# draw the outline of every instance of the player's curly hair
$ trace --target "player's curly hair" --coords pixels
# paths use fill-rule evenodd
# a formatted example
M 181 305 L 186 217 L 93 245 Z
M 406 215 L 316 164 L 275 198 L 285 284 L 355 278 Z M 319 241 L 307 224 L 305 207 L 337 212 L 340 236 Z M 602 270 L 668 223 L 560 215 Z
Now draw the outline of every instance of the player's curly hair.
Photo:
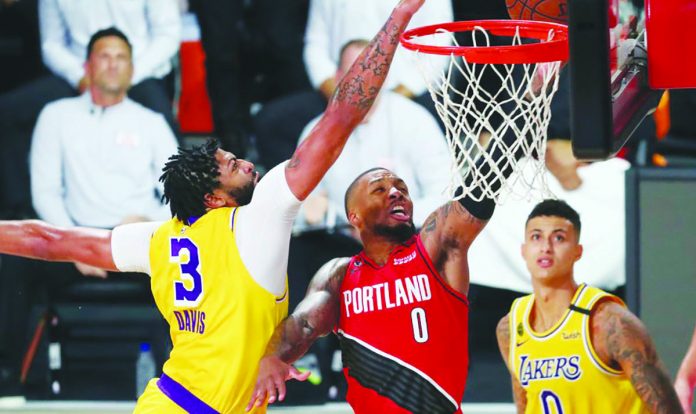
M 204 200 L 205 195 L 213 192 L 219 185 L 219 172 L 215 154 L 219 147 L 218 141 L 210 138 L 206 143 L 189 149 L 179 148 L 177 154 L 171 156 L 166 163 L 159 181 L 164 185 L 163 201 L 170 203 L 171 215 L 188 224 L 190 218 L 202 216 L 206 211 Z

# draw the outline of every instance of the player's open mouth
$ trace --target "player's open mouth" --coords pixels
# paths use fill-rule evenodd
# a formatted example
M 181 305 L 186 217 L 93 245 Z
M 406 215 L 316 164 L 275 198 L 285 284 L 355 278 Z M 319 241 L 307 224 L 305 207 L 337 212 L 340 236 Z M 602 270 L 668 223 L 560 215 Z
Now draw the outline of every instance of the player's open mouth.
M 395 220 L 402 221 L 409 221 L 410 219 L 410 215 L 408 214 L 403 206 L 394 206 L 390 211 L 390 217 L 394 218 Z
M 553 260 L 549 258 L 541 258 L 537 260 L 537 265 L 538 263 L 539 267 L 546 269 L 546 268 L 550 268 L 553 264 Z

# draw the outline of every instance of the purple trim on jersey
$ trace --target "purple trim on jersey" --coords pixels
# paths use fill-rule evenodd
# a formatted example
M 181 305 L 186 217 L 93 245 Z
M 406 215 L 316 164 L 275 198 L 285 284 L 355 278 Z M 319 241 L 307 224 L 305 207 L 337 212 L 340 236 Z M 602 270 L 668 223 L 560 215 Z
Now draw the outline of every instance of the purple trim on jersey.
M 187 221 L 187 224 L 190 226 L 194 224 L 200 217 L 201 216 L 190 216 Z
M 237 209 L 238 208 L 234 208 L 233 212 L 232 210 L 232 215 L 230 223 L 230 229 L 233 230 L 234 230 L 234 223 L 236 215 Z
M 219 414 L 219 413 L 197 397 L 176 381 L 163 373 L 157 382 L 157 385 L 162 392 L 171 400 L 189 413 L 204 414 Z

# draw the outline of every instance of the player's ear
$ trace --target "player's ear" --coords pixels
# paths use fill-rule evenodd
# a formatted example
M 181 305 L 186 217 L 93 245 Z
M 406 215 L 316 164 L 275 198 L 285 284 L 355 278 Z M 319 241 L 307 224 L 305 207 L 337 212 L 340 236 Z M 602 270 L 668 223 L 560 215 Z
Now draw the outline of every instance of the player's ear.
M 361 219 L 358 215 L 351 211 L 351 212 L 348 213 L 348 221 L 353 227 L 358 228 L 362 220 Z
M 204 197 L 204 205 L 209 209 L 213 209 L 223 207 L 227 204 L 224 198 L 219 196 L 214 193 L 207 193 Z
M 580 244 L 579 243 L 576 247 L 576 261 L 580 259 L 582 257 L 584 249 L 582 245 Z

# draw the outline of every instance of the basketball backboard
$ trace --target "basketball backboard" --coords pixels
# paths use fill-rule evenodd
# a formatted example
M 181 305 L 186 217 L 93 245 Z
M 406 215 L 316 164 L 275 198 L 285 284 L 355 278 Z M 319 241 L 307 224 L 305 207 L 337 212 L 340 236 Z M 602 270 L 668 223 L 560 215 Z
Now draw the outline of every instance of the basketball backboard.
M 616 59 L 621 31 L 615 26 L 618 21 L 618 0 L 568 0 L 569 18 L 568 24 L 570 53 L 571 111 L 571 134 L 576 158 L 588 160 L 605 159 L 615 154 L 627 141 L 643 119 L 654 111 L 664 88 L 696 88 L 696 45 L 685 40 L 696 38 L 696 8 L 689 7 L 689 0 L 645 0 L 646 20 L 646 31 L 638 34 L 635 39 L 621 45 L 630 45 L 625 61 Z M 619 56 L 623 52 L 619 46 Z

